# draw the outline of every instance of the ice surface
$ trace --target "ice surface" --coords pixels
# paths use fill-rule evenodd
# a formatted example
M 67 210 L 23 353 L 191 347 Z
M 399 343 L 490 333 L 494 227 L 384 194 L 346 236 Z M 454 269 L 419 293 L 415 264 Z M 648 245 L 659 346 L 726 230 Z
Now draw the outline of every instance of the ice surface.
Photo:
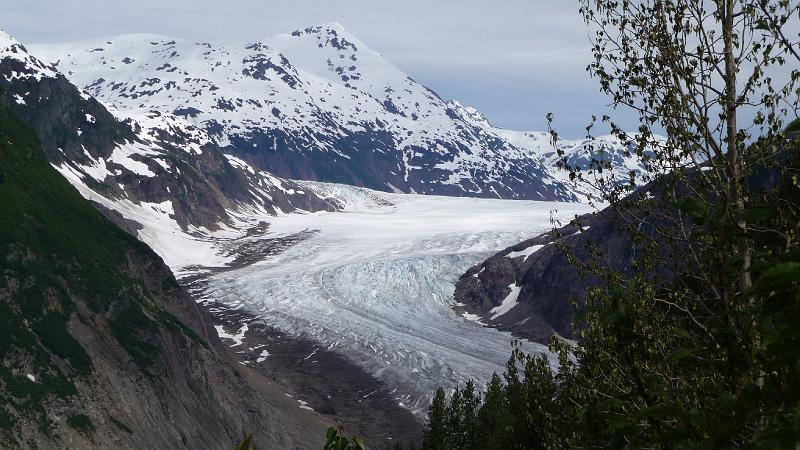
M 425 409 L 430 394 L 437 386 L 451 387 L 474 377 L 484 382 L 494 371 L 501 372 L 510 354 L 511 336 L 460 317 L 451 310 L 454 283 L 466 269 L 503 248 L 549 229 L 551 213 L 563 220 L 588 211 L 587 205 L 523 201 L 511 201 L 376 193 L 360 189 L 328 185 L 328 193 L 346 202 L 345 212 L 333 213 L 295 214 L 268 218 L 273 235 L 287 235 L 306 230 L 319 230 L 314 236 L 267 260 L 248 267 L 211 276 L 207 294 L 215 300 L 258 314 L 265 322 L 289 334 L 309 338 L 343 353 L 396 389 L 396 400 L 415 412 Z M 526 351 L 545 352 L 544 346 L 527 342 Z M 516 303 L 515 297 L 495 313 L 500 315 Z

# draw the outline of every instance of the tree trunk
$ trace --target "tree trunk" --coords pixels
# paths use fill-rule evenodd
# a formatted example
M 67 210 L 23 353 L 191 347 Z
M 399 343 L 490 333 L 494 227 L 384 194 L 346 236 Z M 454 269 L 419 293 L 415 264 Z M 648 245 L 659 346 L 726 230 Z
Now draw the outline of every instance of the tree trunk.
M 741 218 L 741 214 L 745 209 L 745 194 L 741 177 L 742 171 L 741 157 L 738 146 L 737 111 L 737 90 L 736 86 L 738 66 L 734 53 L 733 43 L 734 35 L 734 19 L 736 0 L 724 0 L 725 4 L 723 20 L 723 31 L 726 86 L 725 112 L 726 122 L 728 167 L 729 171 L 728 202 L 733 207 L 734 219 L 740 232 L 739 243 L 739 251 L 742 258 L 741 272 L 739 276 L 739 286 L 741 291 L 747 290 L 752 286 L 751 269 L 752 250 L 747 235 L 747 222 Z

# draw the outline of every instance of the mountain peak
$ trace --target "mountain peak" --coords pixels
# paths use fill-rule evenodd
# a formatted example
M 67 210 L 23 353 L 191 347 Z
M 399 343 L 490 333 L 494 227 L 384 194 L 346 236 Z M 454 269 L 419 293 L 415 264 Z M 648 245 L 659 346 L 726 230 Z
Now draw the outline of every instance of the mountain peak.
M 339 32 L 343 32 L 347 31 L 344 26 L 339 23 L 340 22 L 329 22 L 320 24 L 317 26 L 324 29 L 333 30 Z
M 366 45 L 354 35 L 345 29 L 342 25 L 337 22 L 330 22 L 314 26 L 310 26 L 302 30 L 297 30 L 287 35 L 279 35 L 274 37 L 273 40 L 278 40 L 282 37 L 288 40 L 301 41 L 312 43 L 314 47 L 322 49 L 331 49 L 337 52 L 356 53 L 360 51 L 367 50 Z
M 0 29 L 0 49 L 4 50 L 14 45 L 19 45 L 19 42 L 17 41 L 6 32 L 2 29 Z
M 456 100 L 451 100 L 447 103 L 449 107 L 458 112 L 467 120 L 477 125 L 493 128 L 493 126 L 486 116 L 482 114 L 479 110 L 471 106 L 464 106 Z
M 49 78 L 53 78 L 57 76 L 56 70 L 51 66 L 44 63 L 30 54 L 26 48 L 13 37 L 0 28 L 0 62 L 7 60 L 16 61 L 9 73 L 3 74 L 7 80 L 22 78 L 34 77 L 39 80 L 44 77 Z
M 73 81 L 99 99 L 122 110 L 154 110 L 179 115 L 206 132 L 217 145 L 230 148 L 230 154 L 281 176 L 356 184 L 377 189 L 397 189 L 407 192 L 463 196 L 570 200 L 574 198 L 565 184 L 556 183 L 546 167 L 522 150 L 499 137 L 489 122 L 477 110 L 445 101 L 372 50 L 337 23 L 328 23 L 269 38 L 261 43 L 217 45 L 202 48 L 186 45 L 153 46 L 144 41 L 138 48 L 103 42 L 85 43 L 64 52 L 62 47 L 40 49 Z
M 327 22 L 307 27 L 301 30 L 297 30 L 291 33 L 294 36 L 299 36 L 303 34 L 349 34 L 349 33 L 344 26 L 337 22 Z
M 183 41 L 185 40 L 165 35 L 153 33 L 128 33 L 130 34 L 119 35 L 106 39 L 108 45 L 109 44 L 123 42 L 129 42 L 134 43 L 147 41 L 154 42 L 164 42 Z
M 27 50 L 15 38 L 0 28 L 0 59 L 8 57 L 15 59 L 21 59 L 23 55 L 27 54 Z

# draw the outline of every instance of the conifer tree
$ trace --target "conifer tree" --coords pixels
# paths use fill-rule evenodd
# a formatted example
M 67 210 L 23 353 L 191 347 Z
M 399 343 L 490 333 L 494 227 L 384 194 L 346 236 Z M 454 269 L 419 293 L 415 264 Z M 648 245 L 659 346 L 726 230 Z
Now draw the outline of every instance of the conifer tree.
M 447 445 L 449 449 L 459 450 L 465 448 L 464 437 L 464 430 L 465 431 L 463 419 L 463 400 L 460 389 L 457 387 L 454 391 L 449 400 L 449 404 L 446 409 Z
M 484 448 L 488 449 L 501 448 L 510 448 L 511 440 L 509 433 L 512 429 L 512 424 L 511 415 L 505 389 L 501 378 L 496 374 L 494 374 L 487 386 L 484 402 L 478 413 L 477 448 Z
M 465 449 L 473 449 L 477 439 L 477 419 L 478 409 L 480 405 L 480 394 L 475 392 L 475 384 L 470 379 L 466 384 L 461 394 L 463 403 L 462 408 L 463 440 L 460 448 Z
M 448 450 L 447 433 L 448 427 L 446 398 L 443 388 L 438 388 L 428 409 L 428 423 L 423 438 L 423 448 L 427 450 Z

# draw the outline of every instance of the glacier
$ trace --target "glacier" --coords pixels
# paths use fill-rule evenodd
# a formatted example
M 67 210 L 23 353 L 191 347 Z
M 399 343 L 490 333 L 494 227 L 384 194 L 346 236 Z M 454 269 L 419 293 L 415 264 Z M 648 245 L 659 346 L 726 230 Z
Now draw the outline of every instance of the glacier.
M 502 372 L 510 355 L 512 336 L 456 315 L 451 307 L 455 281 L 471 266 L 503 248 L 551 228 L 551 220 L 568 220 L 591 209 L 586 204 L 445 197 L 386 193 L 340 185 L 304 183 L 320 195 L 334 196 L 345 204 L 343 211 L 268 217 L 270 237 L 289 236 L 311 231 L 310 237 L 273 256 L 245 267 L 208 275 L 203 298 L 252 313 L 268 325 L 290 335 L 310 339 L 324 348 L 340 352 L 395 389 L 394 395 L 399 404 L 415 412 L 423 412 L 433 391 L 440 386 L 449 389 L 470 379 L 486 382 L 493 372 Z M 547 353 L 545 346 L 525 341 L 523 349 L 533 353 Z

